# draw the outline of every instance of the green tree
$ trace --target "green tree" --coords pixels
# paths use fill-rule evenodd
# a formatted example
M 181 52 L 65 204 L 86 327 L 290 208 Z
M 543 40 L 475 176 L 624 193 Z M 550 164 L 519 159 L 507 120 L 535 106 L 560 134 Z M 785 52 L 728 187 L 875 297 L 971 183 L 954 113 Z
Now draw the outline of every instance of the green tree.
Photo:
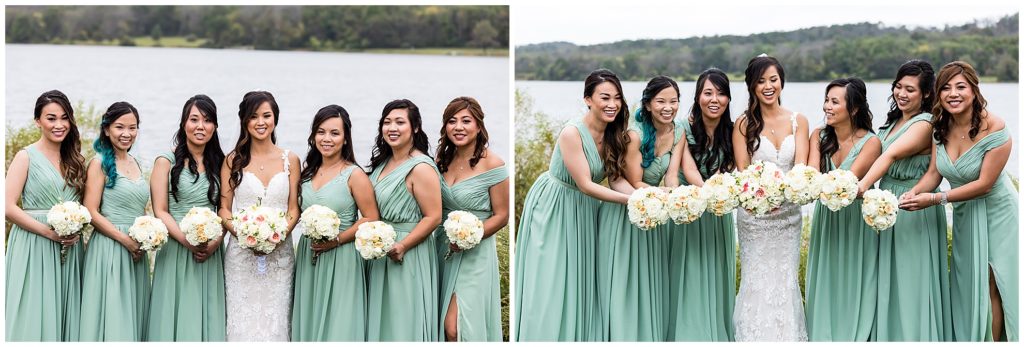
M 494 47 L 498 45 L 496 38 L 498 34 L 497 30 L 493 27 L 489 20 L 480 20 L 474 27 L 472 31 L 472 40 L 470 41 L 470 45 L 480 47 L 483 49 L 486 55 L 487 48 Z
M 162 31 L 160 24 L 155 24 L 150 32 L 150 35 L 154 41 L 156 41 L 158 44 L 161 39 L 163 34 Z

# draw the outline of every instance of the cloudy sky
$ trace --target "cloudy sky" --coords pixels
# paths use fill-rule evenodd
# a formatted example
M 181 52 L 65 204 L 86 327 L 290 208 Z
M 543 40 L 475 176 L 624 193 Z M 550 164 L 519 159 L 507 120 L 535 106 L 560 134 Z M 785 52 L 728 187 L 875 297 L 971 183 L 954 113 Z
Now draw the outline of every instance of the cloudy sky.
M 776 31 L 785 31 L 816 26 L 865 22 L 880 22 L 887 26 L 930 27 L 941 27 L 947 24 L 958 25 L 970 22 L 974 19 L 996 19 L 1019 11 L 1019 7 L 1012 5 L 977 5 L 977 1 L 957 1 L 955 6 L 921 5 L 904 5 L 907 1 L 889 1 L 897 6 L 887 6 L 876 4 L 864 6 L 834 5 L 829 6 L 815 5 L 742 5 L 723 4 L 720 0 L 714 6 L 662 4 L 621 6 L 617 5 L 580 6 L 559 6 L 513 5 L 512 19 L 514 26 L 513 38 L 516 45 L 557 41 L 565 41 L 583 45 L 638 39 L 683 38 L 697 36 L 726 35 L 740 35 Z

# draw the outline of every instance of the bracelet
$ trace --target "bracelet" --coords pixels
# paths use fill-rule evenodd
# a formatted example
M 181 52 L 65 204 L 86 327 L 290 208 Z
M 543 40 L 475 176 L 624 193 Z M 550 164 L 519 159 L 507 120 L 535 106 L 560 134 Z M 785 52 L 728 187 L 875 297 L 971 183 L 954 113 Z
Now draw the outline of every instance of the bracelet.
M 944 205 L 948 203 L 948 196 L 947 192 L 943 191 L 939 193 L 940 195 L 940 205 Z
M 933 205 L 935 204 L 935 199 L 936 193 L 932 193 L 930 196 L 929 203 Z

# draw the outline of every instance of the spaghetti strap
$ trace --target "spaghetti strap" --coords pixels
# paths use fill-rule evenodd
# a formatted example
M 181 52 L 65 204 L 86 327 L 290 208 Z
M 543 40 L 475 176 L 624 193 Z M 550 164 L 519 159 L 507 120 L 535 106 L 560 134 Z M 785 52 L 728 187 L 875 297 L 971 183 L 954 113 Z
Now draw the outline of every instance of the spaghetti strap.
M 289 173 L 290 171 L 290 163 L 288 159 L 289 150 L 285 149 L 282 156 L 284 172 Z
M 797 116 L 797 112 L 792 112 L 790 118 L 791 125 L 792 131 L 792 133 L 795 137 L 798 124 L 796 114 Z

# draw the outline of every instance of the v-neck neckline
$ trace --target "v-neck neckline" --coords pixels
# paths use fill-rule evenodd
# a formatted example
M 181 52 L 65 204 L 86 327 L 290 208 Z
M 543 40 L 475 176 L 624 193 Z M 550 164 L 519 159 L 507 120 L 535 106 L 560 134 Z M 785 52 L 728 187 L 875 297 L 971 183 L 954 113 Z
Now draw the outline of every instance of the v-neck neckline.
M 973 144 L 966 150 L 960 153 L 960 154 L 955 160 L 951 157 L 946 148 L 947 146 L 943 144 L 943 152 L 945 152 L 947 159 L 955 167 L 959 160 L 965 156 L 968 153 L 974 149 L 974 148 L 988 137 L 992 135 L 1005 130 L 1005 126 L 1004 128 L 987 134 Z
M 381 169 L 380 173 L 374 183 L 379 183 L 396 171 L 401 167 L 406 164 L 411 160 L 422 155 L 417 155 L 411 156 L 395 166 L 392 170 L 385 174 L 383 171 L 390 162 L 393 157 L 388 159 L 388 160 Z
M 54 165 L 52 161 L 51 162 L 47 156 L 40 150 L 34 144 L 30 147 L 35 151 L 42 157 L 49 167 L 57 176 L 66 181 L 66 179 L 61 173 L 57 166 Z

